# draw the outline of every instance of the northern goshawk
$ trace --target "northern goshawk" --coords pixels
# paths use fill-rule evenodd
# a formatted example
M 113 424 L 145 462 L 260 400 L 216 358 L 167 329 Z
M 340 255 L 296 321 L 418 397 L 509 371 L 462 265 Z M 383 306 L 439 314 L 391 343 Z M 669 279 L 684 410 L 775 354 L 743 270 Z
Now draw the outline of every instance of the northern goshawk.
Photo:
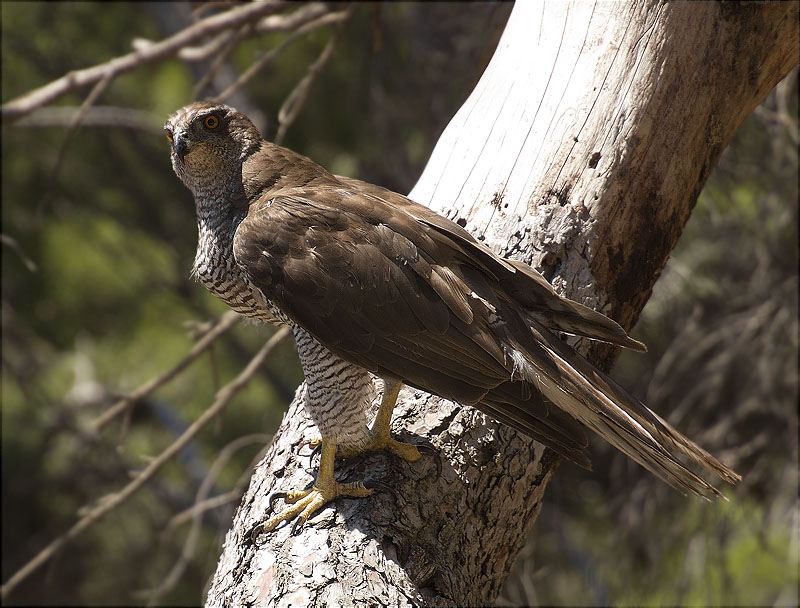
M 334 460 L 368 450 L 386 449 L 412 462 L 421 456 L 417 448 L 389 437 L 389 421 L 398 392 L 403 383 L 473 407 L 524 433 L 581 466 L 588 466 L 586 427 L 675 487 L 708 497 L 720 492 L 678 461 L 677 454 L 733 483 L 740 479 L 737 474 L 666 423 L 562 341 L 557 333 L 573 334 L 638 350 L 646 350 L 614 321 L 589 308 L 559 296 L 542 276 L 525 264 L 497 256 L 458 225 L 397 193 L 354 179 L 334 175 L 303 156 L 264 140 L 248 117 L 225 105 L 201 101 L 178 110 L 164 124 L 175 172 L 194 195 L 200 236 L 193 271 L 207 288 L 240 314 L 292 328 L 307 382 L 307 408 L 322 436 L 322 454 L 314 488 L 282 494 L 291 506 L 262 525 L 266 531 L 296 516 L 300 525 L 323 504 L 339 495 L 365 496 L 373 492 L 362 483 L 338 484 L 333 477 Z M 372 425 L 369 418 L 373 373 L 385 382 L 381 404 Z

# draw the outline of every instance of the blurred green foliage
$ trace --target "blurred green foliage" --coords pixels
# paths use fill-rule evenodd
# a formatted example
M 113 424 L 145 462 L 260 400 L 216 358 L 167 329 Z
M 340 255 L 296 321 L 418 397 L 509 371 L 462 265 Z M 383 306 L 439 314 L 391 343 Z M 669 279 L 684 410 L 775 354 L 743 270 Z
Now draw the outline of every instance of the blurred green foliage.
M 177 363 L 191 347 L 190 328 L 219 316 L 227 308 L 188 277 L 197 238 L 192 198 L 172 172 L 161 126 L 167 115 L 193 99 L 195 85 L 210 63 L 188 64 L 172 58 L 133 71 L 116 79 L 99 97 L 97 106 L 118 108 L 117 123 L 87 114 L 81 127 L 66 138 L 67 118 L 2 127 L 2 232 L 17 244 L 5 243 L 2 260 L 3 392 L 3 581 L 76 520 L 78 510 L 123 487 L 131 471 L 142 469 L 208 406 L 217 387 L 233 378 L 274 330 L 264 325 L 240 324 L 183 373 L 135 408 L 130 418 L 93 435 L 88 426 L 111 402 Z M 284 143 L 337 171 L 376 181 L 405 192 L 411 187 L 441 130 L 482 71 L 472 40 L 488 23 L 478 15 L 492 15 L 497 33 L 509 8 L 483 6 L 446 21 L 451 7 L 433 7 L 425 14 L 413 5 L 383 6 L 358 6 L 332 60 L 318 77 L 299 118 Z M 292 345 L 288 340 L 220 417 L 138 494 L 95 526 L 15 590 L 12 603 L 123 604 L 147 602 L 147 589 L 158 585 L 180 555 L 188 526 L 167 527 L 171 517 L 192 505 L 199 484 L 222 449 L 238 436 L 274 430 L 303 376 Z M 2 9 L 2 99 L 4 103 L 65 74 L 128 53 L 134 38 L 158 40 L 189 24 L 189 4 L 3 2 Z M 327 26 L 298 39 L 229 102 L 255 112 L 267 137 L 275 135 L 275 113 L 327 42 L 334 28 Z M 197 604 L 218 557 L 219 547 L 238 500 L 206 516 L 200 541 L 179 585 L 159 600 L 163 603 Z M 236 75 L 289 34 L 278 32 L 243 41 L 233 52 L 226 67 Z M 264 442 L 237 450 L 214 485 L 212 496 L 228 491 L 247 471 Z M 82 90 L 60 98 L 51 106 L 75 109 L 90 91 Z M 449 85 L 429 95 L 419 94 L 418 88 L 440 81 Z M 484 34 L 484 45 L 490 49 L 494 41 Z M 126 126 L 136 117 L 138 128 Z
M 129 417 L 94 435 L 88 425 L 119 397 L 175 364 L 191 349 L 190 329 L 219 316 L 226 308 L 188 277 L 197 239 L 192 198 L 172 172 L 160 125 L 170 112 L 193 99 L 193 88 L 210 63 L 188 64 L 173 58 L 135 70 L 114 81 L 96 102 L 140 119 L 138 128 L 89 119 L 67 139 L 64 126 L 4 125 L 2 135 L 2 231 L 6 238 L 2 259 L 2 401 L 3 581 L 76 520 L 78 510 L 117 490 L 176 438 L 210 404 L 216 389 L 236 375 L 274 329 L 241 323 L 184 372 L 135 408 Z M 565 465 L 556 477 L 534 534 L 537 552 L 527 547 L 501 600 L 521 604 L 767 604 L 797 597 L 797 538 L 789 535 L 787 523 L 796 512 L 796 419 L 785 413 L 796 396 L 796 377 L 780 368 L 786 380 L 771 392 L 743 372 L 730 391 L 710 396 L 688 430 L 697 439 L 729 407 L 748 401 L 764 402 L 770 441 L 735 461 L 753 481 L 709 522 L 709 510 L 638 476 L 599 447 L 591 477 Z M 408 192 L 447 121 L 467 96 L 489 58 L 510 5 L 403 4 L 358 6 L 331 60 L 315 81 L 307 102 L 284 143 L 335 171 Z M 752 117 L 710 181 L 636 332 L 651 346 L 648 357 L 622 359 L 617 375 L 642 395 L 653 390 L 664 411 L 680 410 L 680 392 L 698 384 L 690 375 L 658 390 L 650 384 L 688 317 L 711 329 L 777 294 L 785 297 L 771 317 L 789 312 L 778 349 L 763 343 L 737 363 L 756 371 L 755 358 L 773 357 L 796 366 L 797 161 L 771 114 Z M 302 375 L 292 344 L 286 342 L 221 416 L 139 493 L 79 538 L 14 591 L 12 604 L 133 604 L 147 601 L 146 589 L 157 586 L 180 556 L 188 525 L 169 526 L 172 516 L 192 506 L 197 488 L 222 449 L 239 436 L 274 430 Z M 65 74 L 129 52 L 134 37 L 158 40 L 185 26 L 186 4 L 3 2 L 2 10 L 2 99 L 4 103 Z M 331 37 L 328 26 L 296 41 L 239 92 L 234 104 L 258 113 L 266 136 L 275 136 L 277 110 Z M 160 600 L 162 604 L 199 604 L 237 501 L 206 514 L 198 544 L 178 585 Z M 236 76 L 288 34 L 275 33 L 243 41 L 225 66 Z M 262 446 L 254 443 L 235 452 L 214 485 L 212 497 L 235 487 Z M 89 91 L 85 89 L 59 99 L 53 107 L 76 108 Z M 731 432 L 745 444 L 756 423 L 747 416 Z M 796 130 L 797 93 L 789 101 Z M 708 447 L 723 445 L 712 435 Z

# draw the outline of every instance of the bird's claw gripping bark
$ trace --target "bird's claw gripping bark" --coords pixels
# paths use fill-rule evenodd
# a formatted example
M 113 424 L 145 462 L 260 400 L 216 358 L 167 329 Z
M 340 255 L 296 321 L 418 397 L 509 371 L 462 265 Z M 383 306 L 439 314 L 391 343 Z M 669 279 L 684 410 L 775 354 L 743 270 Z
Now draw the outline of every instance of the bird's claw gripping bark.
M 339 483 L 333 480 L 327 481 L 318 478 L 317 482 L 312 488 L 305 490 L 293 490 L 286 492 L 276 492 L 269 496 L 270 509 L 273 505 L 275 500 L 281 498 L 290 506 L 281 512 L 273 515 L 254 529 L 257 533 L 273 531 L 282 522 L 295 519 L 290 532 L 294 535 L 301 529 L 309 517 L 330 501 L 340 496 L 363 497 L 371 495 L 374 490 L 365 486 L 362 482 L 348 483 Z
M 302 527 L 311 515 L 332 500 L 340 496 L 359 497 L 365 497 L 371 495 L 375 490 L 391 493 L 396 503 L 399 498 L 397 491 L 389 485 L 379 481 L 340 483 L 334 481 L 332 484 L 325 484 L 325 489 L 316 486 L 303 490 L 293 490 L 286 492 L 280 491 L 274 492 L 268 497 L 269 511 L 273 510 L 275 502 L 280 499 L 292 506 L 262 522 L 255 526 L 250 534 L 251 540 L 255 540 L 261 533 L 271 531 L 278 527 L 283 521 L 295 520 L 292 525 L 291 534 L 295 535 Z
M 437 478 L 441 476 L 442 472 L 442 463 L 441 456 L 438 450 L 433 447 L 429 445 L 421 444 L 423 445 L 417 445 L 415 446 L 418 452 L 432 456 L 436 464 L 437 472 Z
M 268 498 L 268 509 L 271 513 L 274 509 L 274 503 L 278 500 L 283 500 L 288 503 L 296 502 L 296 500 L 291 500 L 291 495 L 299 493 L 306 493 L 312 490 L 313 486 L 300 491 L 295 491 L 297 490 L 287 492 L 281 491 L 276 491 L 271 493 Z
M 275 530 L 282 522 L 294 519 L 291 532 L 293 535 L 303 526 L 310 516 L 327 503 L 340 496 L 359 497 L 369 496 L 376 490 L 381 490 L 391 493 L 397 503 L 399 496 L 395 489 L 388 485 L 378 481 L 346 483 L 338 483 L 333 476 L 335 458 L 347 458 L 363 452 L 382 450 L 388 451 L 409 462 L 415 462 L 422 457 L 421 451 L 435 456 L 438 474 L 442 471 L 441 459 L 436 451 L 430 446 L 417 446 L 395 440 L 389 434 L 389 424 L 393 408 L 401 386 L 400 382 L 386 382 L 382 402 L 366 443 L 356 448 L 351 446 L 337 449 L 336 440 L 326 439 L 315 439 L 310 442 L 313 454 L 321 445 L 322 450 L 317 478 L 314 485 L 309 489 L 272 492 L 268 498 L 269 511 L 272 512 L 275 501 L 282 499 L 289 506 L 280 513 L 272 515 L 265 521 L 255 526 L 250 535 L 253 540 L 261 533 Z
M 439 454 L 432 446 L 422 445 L 415 445 L 398 441 L 392 438 L 390 434 L 390 420 L 402 383 L 389 381 L 385 381 L 382 400 L 371 429 L 368 441 L 358 448 L 352 447 L 345 449 L 339 449 L 336 454 L 337 458 L 347 458 L 363 452 L 384 450 L 392 453 L 409 462 L 415 462 L 421 458 L 421 452 L 430 454 L 434 456 L 437 468 L 437 476 L 441 475 L 442 469 L 442 462 Z
M 311 450 L 311 454 L 316 453 L 320 448 L 322 444 L 322 437 L 315 437 L 310 439 L 308 443 Z
M 411 444 L 398 441 L 392 438 L 390 434 L 390 425 L 391 415 L 402 383 L 386 381 L 381 404 L 372 426 L 368 440 L 365 444 L 358 447 L 349 446 L 344 448 L 338 447 L 336 453 L 336 459 L 346 459 L 362 453 L 376 451 L 388 451 L 409 462 L 415 462 L 421 458 L 421 452 L 431 455 L 436 459 L 437 475 L 441 475 L 442 469 L 442 462 L 439 454 L 432 446 Z M 314 438 L 309 441 L 312 456 L 322 444 L 322 438 Z
M 366 481 L 362 483 L 368 490 L 375 491 L 375 490 L 385 492 L 392 495 L 395 504 L 399 503 L 400 495 L 396 489 L 388 484 L 378 481 Z
M 421 455 L 417 446 L 395 440 L 390 436 L 390 425 L 391 417 L 402 383 L 395 381 L 384 380 L 384 390 L 381 403 L 372 426 L 366 443 L 358 447 L 350 446 L 337 450 L 336 458 L 348 458 L 364 452 L 385 450 L 392 453 L 409 462 L 414 462 L 420 459 Z
M 412 444 L 398 441 L 390 437 L 387 429 L 385 433 L 373 433 L 369 441 L 364 445 L 357 448 L 353 447 L 341 448 L 337 450 L 336 458 L 343 459 L 347 459 L 362 453 L 377 451 L 387 451 L 398 456 L 403 459 L 410 462 L 414 462 L 420 459 L 421 455 L 418 447 Z
M 336 441 L 323 441 L 319 469 L 315 483 L 312 487 L 302 490 L 279 491 L 271 493 L 268 498 L 269 512 L 273 510 L 275 501 L 281 499 L 290 506 L 279 513 L 270 516 L 267 520 L 256 525 L 250 533 L 251 540 L 255 541 L 256 537 L 263 532 L 270 532 L 279 526 L 282 522 L 296 519 L 292 527 L 292 534 L 296 533 L 308 519 L 312 515 L 328 502 L 340 496 L 363 497 L 371 495 L 374 490 L 365 486 L 363 482 L 347 483 L 339 483 L 334 479 L 333 470 L 336 448 Z

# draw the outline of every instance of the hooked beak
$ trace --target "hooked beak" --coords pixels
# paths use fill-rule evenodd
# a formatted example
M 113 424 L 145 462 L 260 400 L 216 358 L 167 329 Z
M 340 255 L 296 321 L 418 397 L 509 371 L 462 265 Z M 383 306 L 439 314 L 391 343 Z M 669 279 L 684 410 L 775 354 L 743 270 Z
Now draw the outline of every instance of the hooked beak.
M 182 162 L 185 156 L 191 151 L 191 143 L 185 134 L 175 132 L 172 147 L 172 149 Z

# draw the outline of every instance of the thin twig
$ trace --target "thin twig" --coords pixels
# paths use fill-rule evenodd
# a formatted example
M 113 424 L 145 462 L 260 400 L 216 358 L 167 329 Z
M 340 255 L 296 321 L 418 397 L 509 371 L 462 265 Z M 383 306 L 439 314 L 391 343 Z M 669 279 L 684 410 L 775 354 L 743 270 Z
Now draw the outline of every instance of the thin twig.
M 213 510 L 237 500 L 241 495 L 242 488 L 236 487 L 228 491 L 199 501 L 195 503 L 189 508 L 173 516 L 168 523 L 168 529 L 179 526 L 194 518 L 197 515 Z
M 294 31 L 273 48 L 266 52 L 240 75 L 235 82 L 221 93 L 215 97 L 215 101 L 223 101 L 229 97 L 245 84 L 260 71 L 290 44 L 299 38 L 314 30 L 327 25 L 340 22 L 348 17 L 348 13 L 342 12 L 328 13 L 317 19 L 306 23 Z
M 45 191 L 40 200 L 37 206 L 36 215 L 38 219 L 46 202 L 50 197 L 55 183 L 64 161 L 66 149 L 73 135 L 77 129 L 86 113 L 94 104 L 97 99 L 106 89 L 112 80 L 111 74 L 106 74 L 100 81 L 96 83 L 68 124 L 64 137 L 59 147 L 56 160 L 45 185 Z
M 178 50 L 175 56 L 179 59 L 184 61 L 191 62 L 203 61 L 215 55 L 228 39 L 227 32 L 223 31 L 215 36 L 209 41 L 201 46 L 193 47 L 185 47 Z M 141 37 L 136 37 L 131 42 L 131 47 L 136 51 L 140 51 L 150 47 L 156 43 L 149 39 Z
M 195 18 L 200 18 L 205 14 L 221 8 L 225 8 L 230 4 L 230 0 L 217 0 L 215 1 L 207 1 L 199 2 L 198 5 L 191 10 L 192 14 Z
M 207 509 L 196 508 L 206 497 L 211 490 L 218 476 L 233 454 L 240 449 L 255 443 L 265 443 L 271 438 L 263 434 L 250 434 L 238 438 L 227 445 L 218 455 L 197 491 L 195 498 L 195 505 L 189 510 L 192 518 L 192 525 L 183 545 L 181 554 L 164 580 L 152 591 L 148 603 L 148 607 L 158 605 L 161 597 L 176 585 L 186 568 L 195 552 L 200 536 L 202 516 Z M 222 496 L 227 498 L 231 494 L 235 496 L 239 493 L 229 492 Z M 168 526 L 172 527 L 175 517 Z
M 293 30 L 331 11 L 331 6 L 336 6 L 325 2 L 318 2 L 304 4 L 292 13 L 279 15 L 271 15 L 258 21 L 255 26 L 255 34 L 261 34 L 270 33 L 278 31 L 284 31 Z
M 220 68 L 227 60 L 240 41 L 253 31 L 253 23 L 248 23 L 238 29 L 227 32 L 227 38 L 223 40 L 209 68 L 202 78 L 194 85 L 192 96 L 194 98 L 198 98 L 201 92 L 209 85 Z
M 263 15 L 276 12 L 288 4 L 281 0 L 274 0 L 267 2 L 258 2 L 236 7 L 220 14 L 214 15 L 184 29 L 172 36 L 161 41 L 95 66 L 71 72 L 0 107 L 0 112 L 3 122 L 11 122 L 52 101 L 71 91 L 94 84 L 106 78 L 110 81 L 126 72 L 175 54 L 181 48 L 200 39 L 226 29 L 259 19 Z
M 270 434 L 250 434 L 242 437 L 232 442 L 223 448 L 216 462 L 224 457 L 226 461 L 230 457 L 225 454 L 232 450 L 237 450 L 246 445 L 261 442 L 264 446 L 251 460 L 248 466 L 244 468 L 240 476 L 233 485 L 233 489 L 223 494 L 209 498 L 204 498 L 205 494 L 198 491 L 195 504 L 172 517 L 166 526 L 168 530 L 178 527 L 193 517 L 198 512 L 204 512 L 226 503 L 230 500 L 229 495 L 238 496 L 244 487 L 248 484 L 252 474 L 252 470 L 265 454 L 274 435 Z M 239 441 L 245 442 L 240 445 Z
M 278 114 L 279 126 L 274 140 L 278 145 L 282 142 L 287 130 L 295 120 L 306 100 L 313 81 L 331 57 L 346 24 L 352 14 L 352 8 L 349 8 L 339 20 L 339 24 L 336 30 L 315 62 L 308 68 L 307 72 L 294 88 L 282 105 Z
M 163 120 L 148 112 L 134 109 L 112 106 L 100 106 L 96 105 L 88 108 L 81 121 L 82 128 L 101 127 L 123 128 L 127 129 L 140 130 L 159 135 L 163 134 L 162 126 Z M 61 106 L 42 108 L 16 122 L 14 127 L 37 128 L 66 128 L 71 124 L 79 111 L 78 107 Z
M 292 30 L 328 12 L 330 8 L 324 3 L 306 4 L 289 14 L 270 15 L 259 20 L 252 31 L 246 33 L 248 37 L 274 32 Z M 183 61 L 194 62 L 206 60 L 217 55 L 228 40 L 221 36 L 201 46 L 181 48 L 177 53 L 177 57 Z M 136 44 L 143 45 L 152 45 L 153 41 L 138 39 Z M 243 40 L 245 36 L 239 35 L 237 42 Z
M 94 523 L 122 504 L 154 476 L 159 469 L 189 443 L 209 421 L 219 414 L 231 400 L 249 381 L 258 369 L 274 350 L 290 333 L 288 328 L 284 327 L 278 330 L 251 360 L 238 376 L 218 391 L 215 401 L 191 426 L 156 458 L 126 486 L 118 492 L 104 497 L 99 503 L 65 533 L 55 539 L 14 574 L 0 589 L 0 599 L 5 601 L 12 590 L 21 582 L 50 559 L 60 550 Z
M 0 243 L 9 247 L 17 253 L 26 267 L 31 272 L 37 272 L 37 266 L 33 260 L 28 256 L 24 252 L 16 239 L 6 234 L 0 234 Z
M 145 383 L 132 392 L 118 400 L 115 404 L 91 423 L 90 427 L 93 431 L 97 432 L 139 400 L 143 398 L 176 376 L 209 347 L 220 336 L 236 324 L 241 318 L 238 314 L 232 311 L 226 311 L 212 327 L 195 345 L 188 354 L 171 369 Z

